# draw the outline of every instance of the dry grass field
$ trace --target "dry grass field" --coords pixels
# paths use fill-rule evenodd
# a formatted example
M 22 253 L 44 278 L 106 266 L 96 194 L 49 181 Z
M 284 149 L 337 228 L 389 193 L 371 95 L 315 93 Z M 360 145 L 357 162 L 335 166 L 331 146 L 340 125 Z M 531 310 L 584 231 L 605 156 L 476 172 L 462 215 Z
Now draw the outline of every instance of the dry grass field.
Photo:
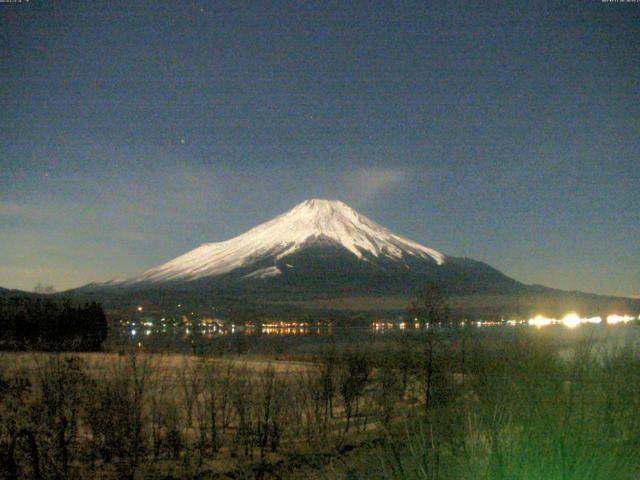
M 232 478 L 252 478 L 276 468 L 278 478 L 326 462 L 338 457 L 343 447 L 378 434 L 389 423 L 392 405 L 402 401 L 396 391 L 393 399 L 379 399 L 375 387 L 377 371 L 364 353 L 330 353 L 316 362 L 280 361 L 267 357 L 248 356 L 215 358 L 168 354 L 148 354 L 135 352 L 130 354 L 100 353 L 4 353 L 0 355 L 0 379 L 7 387 L 6 396 L 0 404 L 0 417 L 5 423 L 0 435 L 6 450 L 2 454 L 11 456 L 7 475 L 85 477 L 91 469 L 98 478 L 182 478 L 196 475 L 214 479 L 218 475 L 228 475 Z M 38 456 L 36 468 L 27 441 L 32 437 L 39 450 L 61 450 L 51 458 Z M 20 431 L 29 432 L 30 437 L 20 438 Z M 69 439 L 58 445 L 55 438 Z
M 307 361 L 282 361 L 268 355 L 211 357 L 140 353 L 0 353 L 0 478 L 75 478 L 322 479 L 470 479 L 611 480 L 636 478 L 640 471 L 639 407 L 640 350 L 617 329 L 617 344 L 595 342 L 592 335 L 567 332 L 554 342 L 551 330 L 516 329 L 497 336 L 470 330 L 438 335 L 406 335 L 377 346 L 354 344 L 325 349 Z
M 204 363 L 220 368 L 226 368 L 231 362 L 235 367 L 259 373 L 273 367 L 278 374 L 302 374 L 315 366 L 313 362 L 290 361 L 277 360 L 269 356 L 251 356 L 245 355 L 217 357 L 202 357 L 171 353 L 156 353 L 146 354 L 142 353 L 137 356 L 154 372 L 161 372 L 165 378 L 176 378 L 185 365 L 192 366 Z M 124 355 L 116 353 L 90 352 L 60 352 L 56 353 L 40 352 L 0 352 L 0 363 L 6 373 L 14 373 L 21 370 L 31 370 L 44 367 L 52 358 L 58 357 L 62 358 L 75 357 L 81 360 L 89 374 L 94 375 L 111 372 L 128 359 L 130 355 Z

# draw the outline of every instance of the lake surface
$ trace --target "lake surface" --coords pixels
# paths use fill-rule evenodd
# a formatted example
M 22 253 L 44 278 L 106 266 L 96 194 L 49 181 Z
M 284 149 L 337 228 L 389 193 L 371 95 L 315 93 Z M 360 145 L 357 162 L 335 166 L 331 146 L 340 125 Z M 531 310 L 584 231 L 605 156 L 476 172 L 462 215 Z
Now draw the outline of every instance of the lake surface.
M 109 348 L 129 347 L 134 346 L 149 351 L 174 351 L 208 355 L 253 353 L 261 354 L 311 353 L 327 347 L 343 345 L 380 346 L 397 342 L 403 338 L 409 338 L 417 341 L 433 333 L 444 340 L 454 343 L 464 339 L 481 341 L 520 335 L 531 335 L 565 348 L 578 342 L 591 341 L 599 346 L 606 345 L 607 349 L 640 340 L 640 323 L 636 320 L 612 324 L 584 322 L 532 324 L 526 321 L 514 322 L 473 322 L 460 327 L 437 326 L 416 328 L 389 324 L 360 327 L 349 327 L 304 325 L 260 326 L 252 327 L 229 325 L 223 329 L 211 326 L 156 327 L 149 325 L 133 325 L 111 338 Z

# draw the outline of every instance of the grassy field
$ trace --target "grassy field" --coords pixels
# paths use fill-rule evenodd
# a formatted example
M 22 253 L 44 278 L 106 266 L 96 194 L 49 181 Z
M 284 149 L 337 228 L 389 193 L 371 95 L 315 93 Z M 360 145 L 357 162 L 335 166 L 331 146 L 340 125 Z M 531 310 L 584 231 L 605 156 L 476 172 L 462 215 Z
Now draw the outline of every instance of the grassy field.
M 269 356 L 247 355 L 216 357 L 202 357 L 170 353 L 166 354 L 157 353 L 149 354 L 139 353 L 138 357 L 154 372 L 162 372 L 163 377 L 176 379 L 185 365 L 192 369 L 195 364 L 205 363 L 220 369 L 232 364 L 235 368 L 244 369 L 258 373 L 272 368 L 279 374 L 299 374 L 307 372 L 315 363 L 298 361 L 281 361 Z M 15 374 L 20 371 L 31 371 L 45 367 L 52 359 L 61 358 L 76 358 L 80 360 L 89 375 L 98 377 L 102 374 L 108 373 L 120 367 L 123 362 L 130 361 L 130 354 L 126 354 L 94 352 L 84 353 L 58 353 L 54 354 L 43 352 L 0 352 L 0 364 L 4 365 L 3 370 L 5 374 Z
M 640 476 L 640 357 L 637 342 L 620 328 L 605 342 L 584 331 L 517 329 L 494 334 L 468 329 L 422 335 L 404 335 L 380 344 L 348 344 L 324 349 L 302 361 L 279 361 L 273 356 L 203 357 L 136 352 L 71 354 L 9 353 L 0 354 L 0 478 L 206 478 L 529 479 L 632 479 Z

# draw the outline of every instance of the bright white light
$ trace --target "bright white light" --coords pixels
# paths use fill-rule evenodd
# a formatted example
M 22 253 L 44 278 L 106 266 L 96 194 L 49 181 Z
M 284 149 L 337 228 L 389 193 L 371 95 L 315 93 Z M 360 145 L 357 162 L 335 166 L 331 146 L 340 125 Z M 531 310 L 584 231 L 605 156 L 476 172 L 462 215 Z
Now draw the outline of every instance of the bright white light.
M 561 321 L 563 325 L 569 328 L 575 328 L 580 325 L 581 321 L 581 318 L 575 313 L 570 313 L 566 315 L 565 316 Z
M 141 312 L 143 311 L 143 307 L 142 306 L 138 306 L 137 309 L 140 313 Z
M 592 317 L 580 317 L 575 311 L 567 314 L 560 320 L 546 317 L 542 315 L 538 315 L 528 321 L 528 324 L 533 326 L 540 327 L 560 323 L 569 328 L 575 328 L 582 324 L 598 324 L 602 322 L 602 318 L 598 316 Z M 619 320 L 626 318 L 632 319 L 630 317 L 608 316 L 608 323 L 617 323 L 620 321 L 629 321 L 627 320 Z
M 541 315 L 537 315 L 537 316 L 533 318 L 528 320 L 528 324 L 533 326 L 540 327 L 547 326 L 557 322 L 557 320 L 555 319 L 545 317 Z
M 135 329 L 132 329 L 131 334 L 133 336 L 135 336 L 137 332 L 136 331 Z
M 607 323 L 610 324 L 626 323 L 634 319 L 634 317 L 627 315 L 622 315 L 612 314 L 607 317 Z

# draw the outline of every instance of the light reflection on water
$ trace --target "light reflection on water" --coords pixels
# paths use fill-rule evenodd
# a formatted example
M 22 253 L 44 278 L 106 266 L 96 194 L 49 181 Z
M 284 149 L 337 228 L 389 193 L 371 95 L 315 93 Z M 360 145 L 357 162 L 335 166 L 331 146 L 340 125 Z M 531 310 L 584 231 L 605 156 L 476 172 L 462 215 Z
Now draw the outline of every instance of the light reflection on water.
M 194 319 L 189 325 L 162 325 L 148 320 L 144 322 L 129 321 L 120 328 L 120 335 L 111 337 L 112 348 L 121 348 L 134 345 L 140 350 L 160 352 L 174 351 L 216 355 L 252 353 L 261 354 L 286 354 L 290 352 L 307 352 L 333 345 L 350 345 L 394 342 L 401 336 L 410 336 L 419 340 L 419 336 L 434 331 L 451 341 L 455 342 L 456 336 L 465 331 L 480 340 L 529 332 L 536 336 L 542 336 L 545 340 L 563 345 L 581 339 L 598 341 L 599 347 L 614 346 L 628 342 L 640 342 L 640 319 L 623 315 L 611 314 L 600 319 L 600 323 L 595 322 L 595 317 L 565 316 L 542 325 L 530 324 L 529 320 L 507 319 L 500 321 L 467 321 L 464 328 L 438 324 L 432 325 L 413 322 L 402 325 L 400 321 L 381 321 L 357 326 L 304 324 L 295 326 L 291 324 L 242 325 L 229 323 L 223 328 L 214 325 L 204 326 Z M 573 350 L 569 347 L 563 355 L 573 355 Z
M 540 328 L 545 326 L 561 324 L 569 328 L 575 328 L 583 324 L 600 324 L 603 322 L 602 317 L 598 316 L 590 317 L 580 317 L 576 312 L 572 312 L 565 315 L 562 319 L 550 318 L 542 315 L 538 315 L 528 320 L 528 325 Z M 624 324 L 636 320 L 636 316 L 626 315 L 611 314 L 606 317 L 606 324 L 609 325 Z
M 450 325 L 400 321 L 373 321 L 370 326 L 348 327 L 335 327 L 330 324 L 312 324 L 304 322 L 284 322 L 255 325 L 230 324 L 224 327 L 216 324 L 181 326 L 176 325 L 169 327 L 165 325 L 154 326 L 152 322 L 137 323 L 129 321 L 121 330 L 121 336 L 135 338 L 142 336 L 150 337 L 173 337 L 187 339 L 194 337 L 210 339 L 232 335 L 256 336 L 254 335 L 291 337 L 302 336 L 327 336 L 340 335 L 350 332 L 372 336 L 386 335 L 401 332 L 418 332 L 433 329 L 448 329 Z M 572 329 L 585 325 L 594 325 L 611 326 L 628 324 L 636 320 L 640 320 L 640 316 L 610 314 L 604 320 L 601 316 L 582 317 L 573 311 L 560 318 L 555 318 L 538 315 L 527 320 L 519 319 L 511 319 L 496 321 L 468 321 L 459 323 L 458 326 L 468 326 L 480 328 L 494 328 L 533 327 L 537 329 L 557 325 Z

